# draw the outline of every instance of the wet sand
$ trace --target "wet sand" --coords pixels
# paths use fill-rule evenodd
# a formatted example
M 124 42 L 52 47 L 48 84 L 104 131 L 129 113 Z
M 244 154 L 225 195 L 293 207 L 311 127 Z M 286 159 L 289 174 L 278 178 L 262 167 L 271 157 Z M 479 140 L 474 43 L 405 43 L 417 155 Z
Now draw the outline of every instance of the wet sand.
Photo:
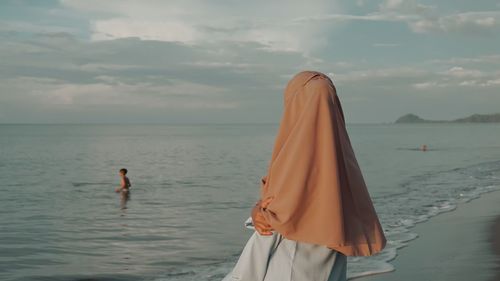
M 497 255 L 498 261 L 496 265 L 496 269 L 495 278 L 492 280 L 500 280 L 500 216 L 498 216 L 495 220 L 492 225 L 491 231 L 490 242 L 495 253 Z
M 394 272 L 355 279 L 361 281 L 445 281 L 449 280 L 458 281 L 500 281 L 500 191 L 483 194 L 480 198 L 459 205 L 456 210 L 433 217 L 428 221 L 418 225 L 412 230 L 420 236 L 415 240 L 410 242 L 409 246 L 399 250 L 398 257 L 391 263 L 396 267 Z

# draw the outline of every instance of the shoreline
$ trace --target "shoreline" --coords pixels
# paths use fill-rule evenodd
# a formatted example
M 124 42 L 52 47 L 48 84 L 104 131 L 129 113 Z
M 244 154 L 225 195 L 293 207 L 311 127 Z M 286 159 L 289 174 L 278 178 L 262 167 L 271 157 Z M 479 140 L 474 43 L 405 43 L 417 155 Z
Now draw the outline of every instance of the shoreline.
M 498 215 L 494 221 L 491 226 L 490 241 L 492 248 L 497 257 L 497 263 L 495 267 L 495 276 L 494 280 L 500 280 L 500 215 Z
M 483 193 L 477 198 L 457 205 L 454 210 L 442 213 L 412 228 L 412 232 L 418 233 L 418 238 L 414 240 L 407 246 L 398 250 L 397 256 L 389 263 L 394 267 L 394 271 L 349 279 L 359 281 L 392 281 L 451 280 L 464 281 L 468 280 L 483 281 L 500 280 L 500 210 L 498 206 L 500 202 L 500 189 L 491 192 Z

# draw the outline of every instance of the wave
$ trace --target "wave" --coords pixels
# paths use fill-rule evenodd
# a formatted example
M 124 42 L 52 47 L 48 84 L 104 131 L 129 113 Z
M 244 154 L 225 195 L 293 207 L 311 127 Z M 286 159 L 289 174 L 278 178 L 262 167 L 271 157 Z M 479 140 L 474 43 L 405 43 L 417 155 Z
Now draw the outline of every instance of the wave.
M 498 183 L 500 176 L 500 160 L 446 171 L 423 174 L 412 178 L 400 186 L 400 193 L 373 198 L 378 213 L 388 241 L 386 248 L 380 253 L 371 257 L 348 257 L 348 279 L 389 272 L 394 270 L 393 264 L 388 263 L 396 258 L 398 250 L 406 246 L 413 240 L 418 238 L 418 234 L 411 230 L 416 224 L 424 222 L 437 215 L 455 210 L 457 205 L 478 198 L 485 193 L 500 190 Z M 165 273 L 163 277 L 158 277 L 155 281 L 174 281 L 197 280 L 220 281 L 233 267 L 238 257 L 234 256 L 227 260 L 210 265 L 187 269 L 179 269 L 175 272 Z
M 388 242 L 386 247 L 380 254 L 370 257 L 353 257 L 348 259 L 348 275 L 349 279 L 383 273 L 394 270 L 393 266 L 389 262 L 396 258 L 398 250 L 406 246 L 413 240 L 418 238 L 418 234 L 411 231 L 414 226 L 442 213 L 455 210 L 458 204 L 464 203 L 480 197 L 484 193 L 500 190 L 497 179 L 500 175 L 500 161 L 494 161 L 441 172 L 429 173 L 415 177 L 401 186 L 401 192 L 393 195 L 373 198 L 374 203 L 381 220 Z

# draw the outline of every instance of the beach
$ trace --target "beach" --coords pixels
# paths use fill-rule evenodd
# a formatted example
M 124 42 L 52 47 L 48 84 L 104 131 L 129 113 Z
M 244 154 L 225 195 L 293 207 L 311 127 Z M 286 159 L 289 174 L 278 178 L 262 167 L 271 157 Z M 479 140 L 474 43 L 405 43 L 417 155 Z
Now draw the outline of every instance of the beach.
M 257 215 L 259 204 L 271 230 L 296 243 L 289 250 L 281 241 L 273 253 L 290 252 L 283 255 L 264 255 L 264 272 L 275 272 L 268 266 L 289 261 L 293 270 L 279 278 L 270 273 L 262 279 L 299 279 L 303 281 L 320 281 L 313 274 L 332 272 L 330 251 L 321 260 L 309 243 L 346 254 L 345 281 L 500 281 L 500 0 L 478 1 L 383 0 L 327 1 L 196 1 L 0 0 L 0 281 L 220 281 L 232 273 L 255 230 L 244 226 L 249 216 L 262 233 Z
M 259 194 L 260 179 L 266 171 L 276 131 L 276 124 L 228 125 L 0 125 L 0 206 L 0 280 L 13 281 L 38 280 L 66 280 L 182 281 L 197 280 L 220 281 L 232 268 L 252 232 L 242 226 Z M 376 275 L 361 280 L 492 280 L 495 266 L 493 252 L 489 243 L 491 224 L 498 214 L 500 166 L 499 125 L 435 124 L 399 124 L 395 125 L 350 125 L 348 129 L 371 196 L 389 242 L 382 254 L 372 258 L 348 258 L 348 277 L 361 276 L 396 270 L 392 273 Z M 118 170 L 126 167 L 132 184 L 130 200 L 124 210 L 115 189 L 120 182 Z M 430 147 L 426 153 L 418 150 L 422 143 Z
M 500 280 L 499 270 L 500 238 L 500 191 L 483 194 L 480 198 L 466 203 L 459 204 L 456 210 L 438 215 L 423 224 L 418 224 L 412 231 L 420 236 L 406 247 L 400 250 L 396 259 L 391 262 L 395 268 L 394 272 L 355 279 L 361 281 L 421 281 L 442 280 L 467 281 L 471 280 L 478 281 L 491 281 Z
M 500 216 L 498 216 L 493 223 L 491 229 L 490 235 L 490 240 L 493 250 L 497 256 L 497 260 L 499 260 L 500 261 Z M 500 262 L 498 262 L 497 262 L 495 266 L 495 276 L 494 280 L 500 280 Z

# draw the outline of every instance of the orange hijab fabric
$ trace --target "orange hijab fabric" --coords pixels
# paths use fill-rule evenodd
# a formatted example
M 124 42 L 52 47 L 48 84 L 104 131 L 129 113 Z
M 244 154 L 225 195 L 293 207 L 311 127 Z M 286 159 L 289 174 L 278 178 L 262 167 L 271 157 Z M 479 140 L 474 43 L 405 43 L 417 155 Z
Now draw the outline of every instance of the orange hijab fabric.
M 276 139 L 267 176 L 263 177 L 261 188 L 261 201 L 272 201 L 262 209 L 263 215 L 274 230 L 291 240 L 327 246 L 348 256 L 367 256 L 380 252 L 387 243 L 353 151 L 346 129 L 342 108 L 332 81 L 323 73 L 306 71 L 298 74 L 288 83 L 284 95 L 284 112 Z

